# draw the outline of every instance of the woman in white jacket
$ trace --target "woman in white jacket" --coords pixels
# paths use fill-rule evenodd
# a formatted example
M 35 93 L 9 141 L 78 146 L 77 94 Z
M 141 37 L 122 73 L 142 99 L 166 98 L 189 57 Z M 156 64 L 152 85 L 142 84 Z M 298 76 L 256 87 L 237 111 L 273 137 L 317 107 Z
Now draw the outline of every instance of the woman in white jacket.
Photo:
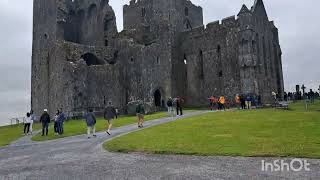
M 25 135 L 29 134 L 31 121 L 31 116 L 29 112 L 28 111 L 26 118 L 25 118 L 24 133 Z

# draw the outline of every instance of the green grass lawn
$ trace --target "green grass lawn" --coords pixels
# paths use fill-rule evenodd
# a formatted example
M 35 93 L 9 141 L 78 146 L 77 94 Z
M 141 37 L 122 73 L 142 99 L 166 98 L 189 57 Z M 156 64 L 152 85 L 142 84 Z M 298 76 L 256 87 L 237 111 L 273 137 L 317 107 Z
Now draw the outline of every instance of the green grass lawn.
M 21 125 L 13 125 L 0 127 L 0 147 L 3 146 L 7 145 L 16 140 L 24 136 L 23 132 L 24 128 L 24 124 L 19 124 Z M 33 131 L 40 129 L 40 124 L 37 123 L 33 125 Z
M 73 121 L 68 121 L 64 123 L 64 135 L 60 136 L 55 135 L 53 131 L 53 123 L 51 123 L 51 127 L 50 127 L 48 136 L 41 136 L 41 133 L 33 137 L 32 140 L 36 141 L 40 141 L 51 140 L 61 138 L 78 135 L 85 134 L 87 130 L 87 128 L 86 124 L 84 120 L 71 120 Z M 136 123 L 137 121 L 137 117 L 135 116 L 120 116 L 119 118 L 113 121 L 113 128 L 119 127 Z M 162 118 L 167 117 L 167 112 L 158 112 L 153 114 L 147 115 L 145 117 L 145 121 L 147 121 Z M 107 128 L 107 121 L 101 118 L 98 118 L 97 121 L 96 127 L 96 131 L 105 131 Z M 189 113 L 192 110 L 188 110 Z
M 283 110 L 267 109 L 244 111 L 237 111 L 210 113 L 196 117 L 187 118 L 166 124 L 153 127 L 117 138 L 103 145 L 107 150 L 115 152 L 140 152 L 164 154 L 179 154 L 233 156 L 274 156 L 320 158 L 320 101 L 309 107 L 309 111 L 305 111 L 302 102 L 297 103 L 290 105 L 290 110 Z

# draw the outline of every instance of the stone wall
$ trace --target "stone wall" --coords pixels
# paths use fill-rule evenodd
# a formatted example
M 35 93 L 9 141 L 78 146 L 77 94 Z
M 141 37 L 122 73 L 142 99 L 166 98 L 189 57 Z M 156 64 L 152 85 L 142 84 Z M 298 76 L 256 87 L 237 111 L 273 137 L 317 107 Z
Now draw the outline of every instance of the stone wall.
M 32 107 L 38 115 L 47 107 L 52 115 L 56 109 L 61 108 L 71 116 L 76 116 L 90 108 L 99 111 L 110 101 L 123 112 L 128 112 L 127 104 L 140 100 L 158 107 L 165 105 L 167 98 L 180 96 L 185 99 L 186 105 L 193 106 L 202 106 L 208 104 L 208 97 L 225 95 L 230 101 L 234 99 L 235 94 L 246 94 L 261 95 L 264 103 L 271 103 L 271 91 L 277 92 L 281 97 L 283 93 L 283 82 L 281 52 L 279 42 L 278 31 L 273 22 L 268 19 L 262 0 L 257 0 L 250 11 L 244 4 L 237 17 L 228 17 L 222 20 L 203 25 L 203 19 L 202 8 L 193 4 L 188 0 L 131 0 L 129 5 L 124 5 L 124 31 L 117 33 L 115 14 L 107 0 L 89 0 L 85 1 L 77 0 L 34 0 L 34 24 L 32 66 Z

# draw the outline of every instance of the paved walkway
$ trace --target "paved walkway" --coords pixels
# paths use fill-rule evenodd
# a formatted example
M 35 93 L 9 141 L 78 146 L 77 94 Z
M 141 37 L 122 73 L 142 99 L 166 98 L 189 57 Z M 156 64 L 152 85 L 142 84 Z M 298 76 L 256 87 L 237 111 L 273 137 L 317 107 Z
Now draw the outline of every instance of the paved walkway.
M 113 130 L 113 136 L 108 136 L 103 133 L 98 133 L 98 138 L 92 139 L 87 139 L 85 135 L 78 136 L 44 142 L 33 142 L 27 137 L 21 139 L 9 146 L 0 149 L 0 180 L 40 179 L 43 180 L 55 179 L 93 180 L 116 179 L 123 180 L 127 179 L 140 180 L 162 180 L 170 179 L 174 180 L 179 179 L 184 180 L 193 179 L 197 180 L 206 179 L 315 179 L 319 179 L 320 175 L 320 160 L 315 160 L 309 159 L 311 171 L 293 172 L 265 172 L 261 171 L 261 159 L 271 163 L 274 158 L 253 158 L 231 157 L 207 157 L 191 156 L 169 155 L 155 155 L 134 153 L 132 154 L 122 154 L 106 152 L 102 147 L 102 143 L 117 136 L 126 134 L 130 132 L 138 130 L 135 124 L 123 127 L 119 128 Z M 176 120 L 176 118 L 165 118 L 152 121 L 146 122 L 146 127 L 150 127 L 156 125 Z M 187 117 L 198 115 L 206 112 L 196 112 L 185 115 Z

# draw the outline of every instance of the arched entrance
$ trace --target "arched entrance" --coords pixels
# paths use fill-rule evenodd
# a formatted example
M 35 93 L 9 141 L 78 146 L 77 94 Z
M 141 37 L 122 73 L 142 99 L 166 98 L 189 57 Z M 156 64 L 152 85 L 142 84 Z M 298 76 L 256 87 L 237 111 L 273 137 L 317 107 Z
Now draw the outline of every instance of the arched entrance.
M 102 65 L 106 63 L 102 60 L 98 59 L 95 55 L 90 53 L 87 53 L 81 56 L 88 66 L 95 65 Z
M 162 104 L 161 100 L 162 102 L 162 97 L 161 93 L 159 89 L 157 89 L 154 93 L 154 102 L 156 107 L 161 107 L 161 102 Z

